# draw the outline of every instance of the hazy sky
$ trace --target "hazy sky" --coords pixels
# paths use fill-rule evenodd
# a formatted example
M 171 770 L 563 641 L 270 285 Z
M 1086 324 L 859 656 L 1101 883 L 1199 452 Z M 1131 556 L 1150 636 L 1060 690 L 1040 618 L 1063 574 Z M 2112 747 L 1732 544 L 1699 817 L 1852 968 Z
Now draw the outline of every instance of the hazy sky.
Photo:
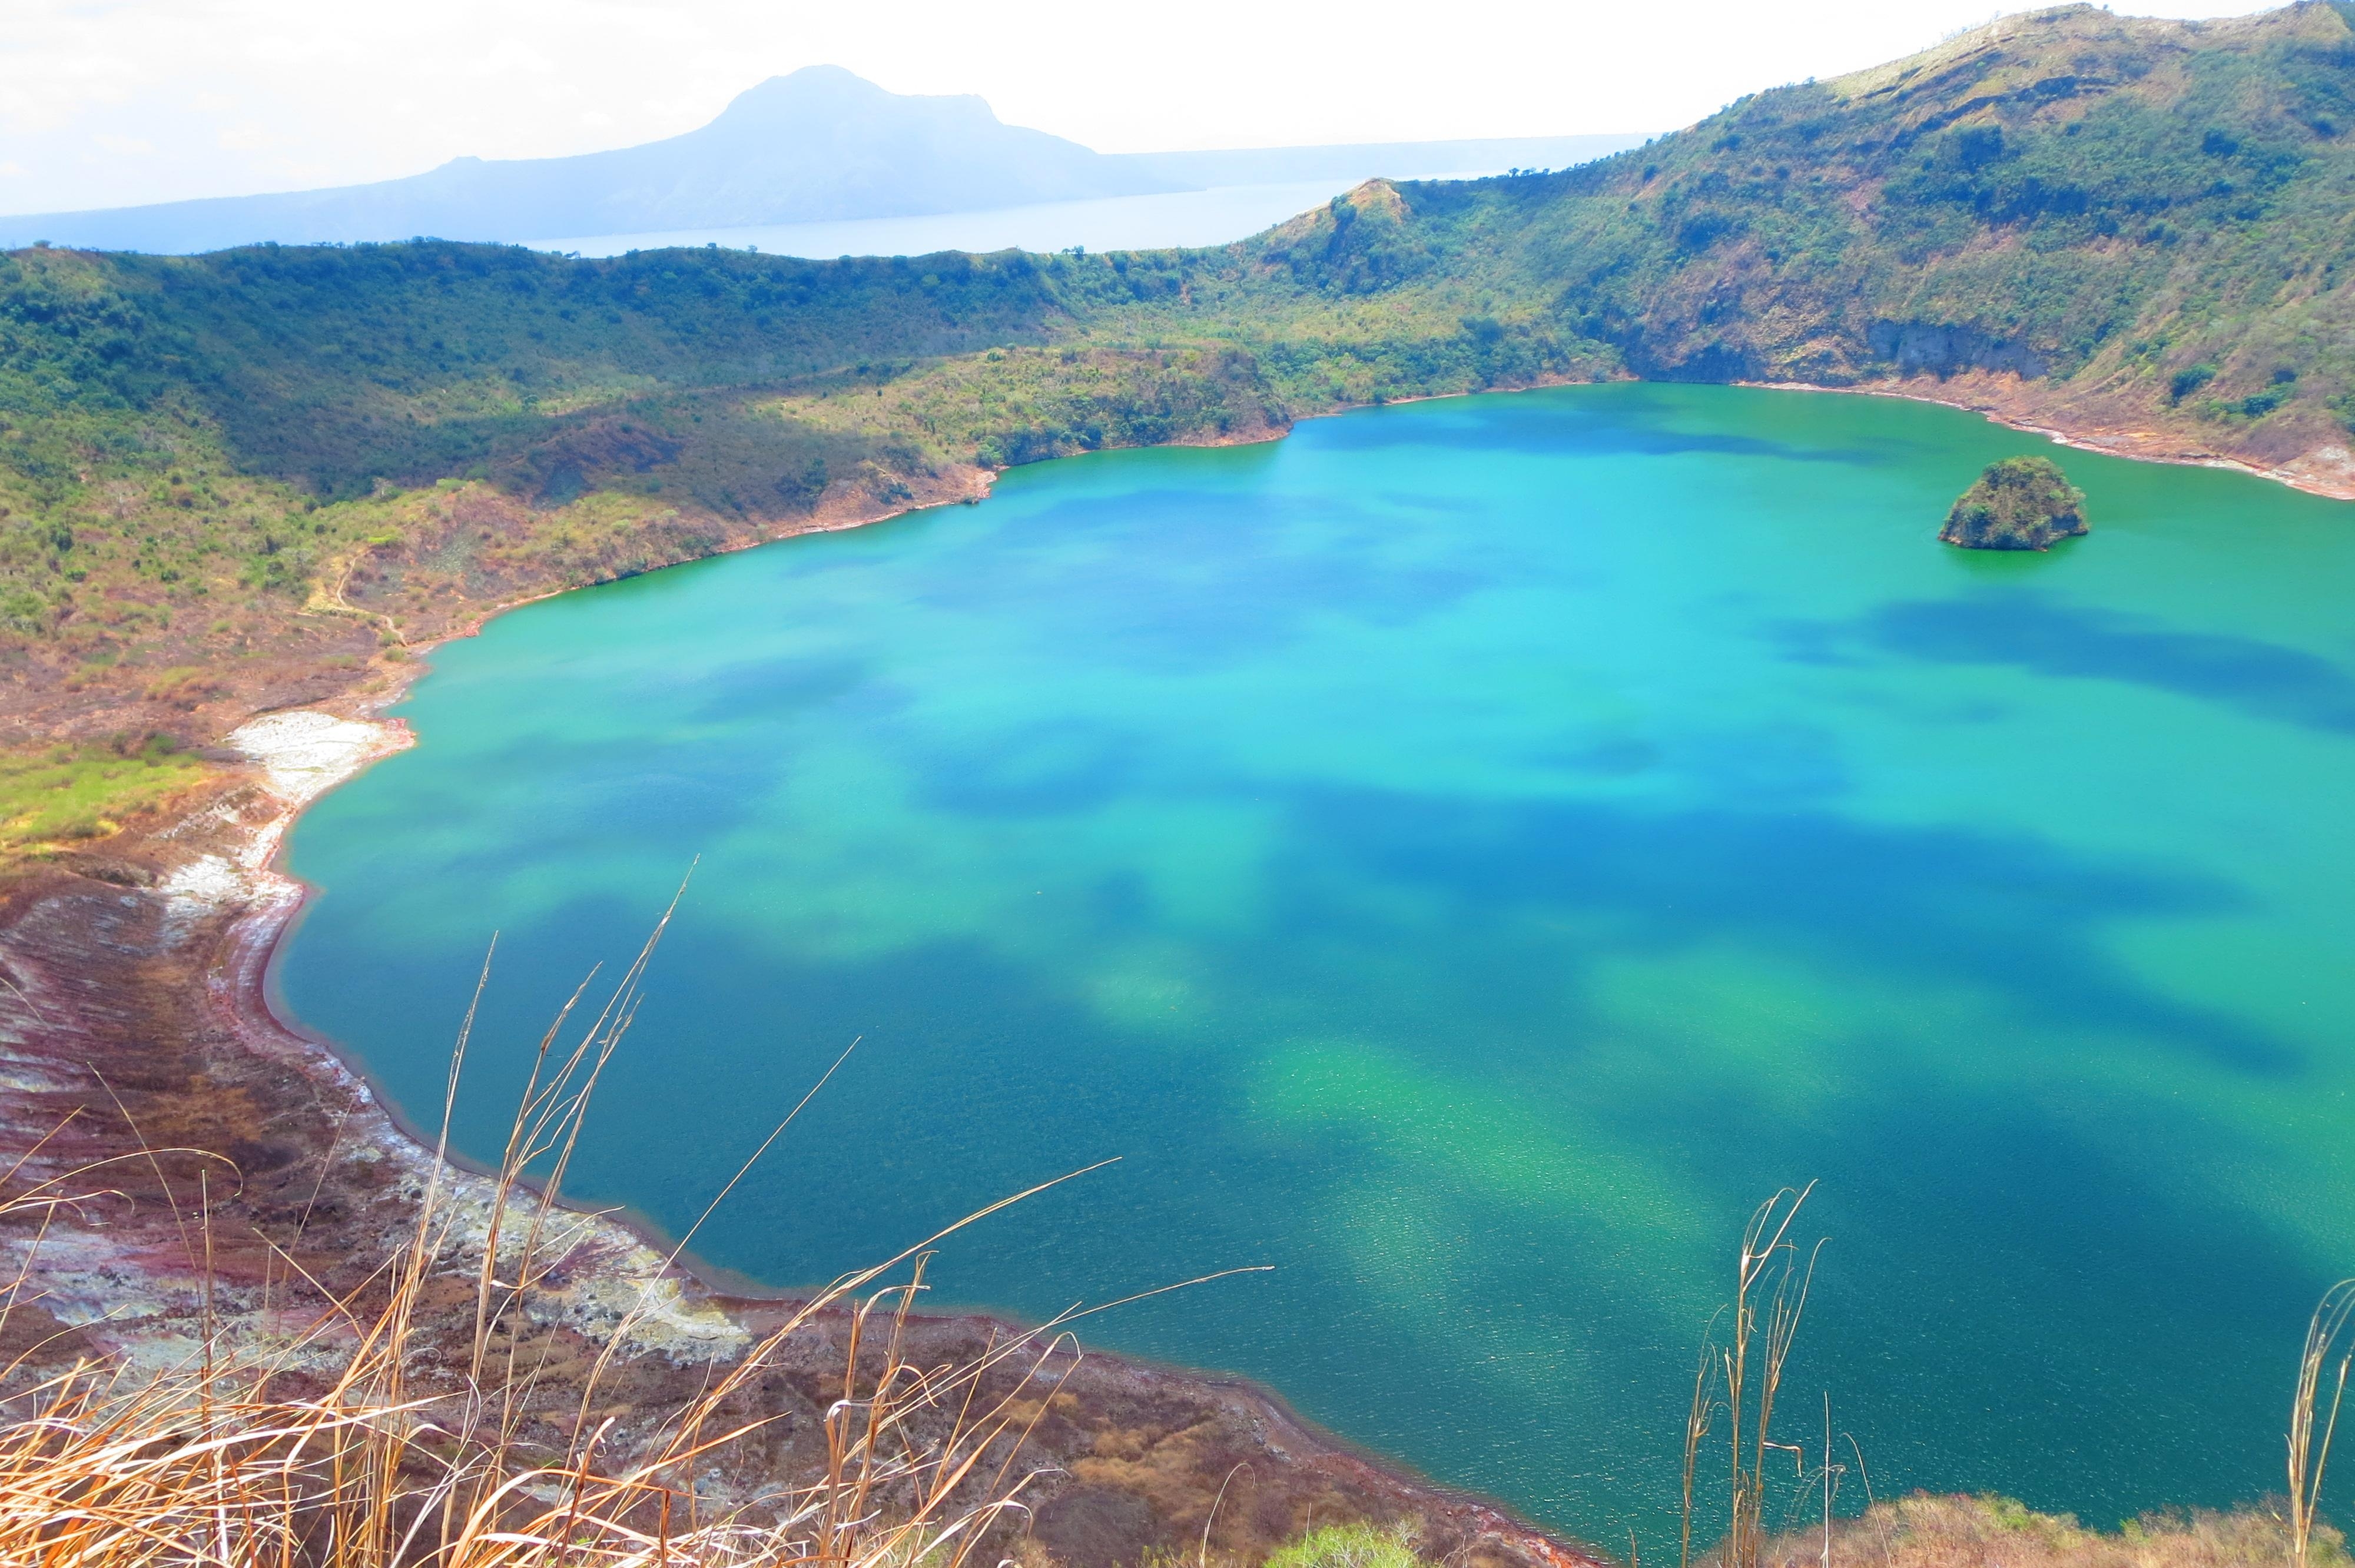
M 979 92 L 1006 118 L 1114 151 L 1675 128 L 1754 88 L 1861 67 L 1915 49 L 1996 14 L 1986 0 L 1455 0 L 1440 4 L 1296 4 L 1277 0 L 0 0 L 0 212 L 46 211 L 336 184 L 416 173 L 455 155 L 541 156 L 624 145 L 693 129 L 754 81 L 814 62 L 839 63 L 899 92 Z M 2265 8 L 2254 0 L 2148 0 L 2153 15 L 2231 16 Z

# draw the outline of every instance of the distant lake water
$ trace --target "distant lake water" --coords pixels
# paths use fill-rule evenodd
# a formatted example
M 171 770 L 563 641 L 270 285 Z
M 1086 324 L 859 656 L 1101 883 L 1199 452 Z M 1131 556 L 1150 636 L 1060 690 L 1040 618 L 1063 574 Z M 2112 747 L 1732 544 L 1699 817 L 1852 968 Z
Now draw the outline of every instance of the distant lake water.
M 527 241 L 533 249 L 601 258 L 635 250 L 709 245 L 820 260 L 849 255 L 922 255 L 952 249 L 981 253 L 1008 249 L 1049 252 L 1078 246 L 1095 250 L 1216 246 L 1245 238 L 1327 202 L 1356 182 L 1332 181 L 1242 185 L 1192 191 L 1043 204 L 964 213 Z M 1429 177 L 1477 177 L 1476 174 Z
M 1994 1489 L 2105 1524 L 2158 1505 L 2225 1504 L 2278 1488 L 2282 1425 L 2304 1317 L 2327 1281 L 2355 1270 L 2355 510 L 2235 474 L 2062 453 L 2095 531 L 2045 556 L 1972 556 L 1934 543 L 1946 504 L 1992 459 L 2051 447 L 1957 412 L 1889 399 L 1624 384 L 1424 403 L 1310 423 L 1272 446 L 1101 453 L 1010 471 L 990 501 L 759 549 L 535 604 L 440 651 L 403 711 L 421 738 L 304 817 L 292 863 L 323 891 L 279 967 L 285 999 L 429 1120 L 485 941 L 502 933 L 455 1136 L 493 1155 L 539 1028 L 592 962 L 625 963 L 693 856 L 703 858 L 575 1171 L 575 1192 L 681 1226 L 854 1036 L 858 1053 L 698 1241 L 713 1260 L 783 1287 L 826 1280 L 1040 1178 L 1115 1154 L 1121 1162 L 957 1238 L 935 1274 L 943 1299 L 1037 1316 L 1240 1264 L 1278 1266 L 1090 1319 L 1093 1343 L 1259 1378 L 1342 1434 L 1604 1543 L 1671 1553 L 1678 1452 L 1694 1353 L 1751 1206 L 1783 1184 L 1821 1179 L 1804 1229 L 1830 1236 L 1784 1398 L 1791 1435 L 1817 1432 L 1824 1390 L 1880 1491 Z

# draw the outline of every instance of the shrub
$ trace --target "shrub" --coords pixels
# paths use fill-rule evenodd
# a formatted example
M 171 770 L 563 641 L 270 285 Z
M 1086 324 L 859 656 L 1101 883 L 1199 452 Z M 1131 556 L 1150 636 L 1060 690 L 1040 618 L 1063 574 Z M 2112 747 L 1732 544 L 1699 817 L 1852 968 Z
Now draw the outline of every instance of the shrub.
M 1280 1548 L 1268 1558 L 1264 1568 L 1430 1568 L 1415 1551 L 1418 1536 L 1411 1521 L 1385 1527 L 1361 1521 L 1319 1527 Z
M 2217 374 L 2217 367 L 2213 364 L 2201 363 L 2177 371 L 2170 378 L 2169 394 L 2170 402 L 2180 403 L 2182 399 L 2208 384 Z

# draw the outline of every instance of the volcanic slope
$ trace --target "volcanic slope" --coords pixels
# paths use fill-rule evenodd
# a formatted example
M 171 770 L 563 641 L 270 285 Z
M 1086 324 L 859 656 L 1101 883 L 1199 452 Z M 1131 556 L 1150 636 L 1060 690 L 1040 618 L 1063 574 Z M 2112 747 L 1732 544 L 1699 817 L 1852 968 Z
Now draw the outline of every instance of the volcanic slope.
M 344 690 L 409 642 L 447 633 L 501 603 L 786 533 L 975 493 L 991 468 L 1105 446 L 1261 439 L 1307 415 L 1387 398 L 1621 376 L 1900 386 L 2158 452 L 2232 454 L 2341 491 L 2354 487 L 2355 329 L 2345 275 L 2355 227 L 2355 6 L 2308 0 L 2256 16 L 2206 24 L 2122 19 L 2082 5 L 2005 19 L 1875 71 L 1764 91 L 1649 146 L 1566 173 L 1465 182 L 1373 183 L 1250 241 L 1203 251 L 805 261 L 705 249 L 581 261 L 507 249 L 439 244 L 238 250 L 186 259 L 24 250 L 0 260 L 0 714 L 19 737 L 162 732 L 205 739 L 254 707 Z

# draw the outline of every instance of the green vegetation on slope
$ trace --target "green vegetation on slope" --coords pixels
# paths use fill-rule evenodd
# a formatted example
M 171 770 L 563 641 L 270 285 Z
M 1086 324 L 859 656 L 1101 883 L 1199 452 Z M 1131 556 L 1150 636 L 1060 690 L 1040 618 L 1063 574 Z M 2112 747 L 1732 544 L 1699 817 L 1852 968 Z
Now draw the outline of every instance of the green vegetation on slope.
M 101 745 L 61 746 L 0 755 L 0 857 L 55 845 L 101 837 L 114 832 L 120 819 L 165 802 L 200 782 L 207 772 L 202 763 L 152 738 L 134 747 L 117 748 Z
M 1753 95 L 1692 129 L 1602 163 L 1552 176 L 1400 188 L 1414 216 L 1381 252 L 1386 264 L 1313 260 L 1304 270 L 1332 289 L 1366 275 L 1409 280 L 1388 287 L 1485 284 L 1537 312 L 1557 336 L 1607 342 L 1636 374 L 1691 379 L 1795 379 L 1838 385 L 1898 373 L 1991 369 L 2126 394 L 2148 409 L 2181 405 L 2227 435 L 2264 423 L 2285 453 L 2327 437 L 2343 441 L 2355 374 L 2355 320 L 2344 273 L 2355 260 L 2355 34 L 2339 8 L 2314 0 L 2247 20 L 2202 25 L 2123 19 L 2082 5 L 1996 22 L 1896 66 Z
M 1069 328 L 1072 303 L 1171 289 L 1163 271 L 1114 261 L 1012 256 L 815 264 L 712 250 L 581 262 L 497 248 L 428 245 L 340 249 L 258 249 L 191 260 L 33 251 L 0 260 L 0 657 L 13 661 L 21 694 L 55 710 L 85 691 L 101 725 L 159 668 L 191 663 L 229 674 L 222 700 L 338 659 L 357 668 L 379 644 L 444 633 L 488 605 L 709 553 L 816 513 L 831 495 L 854 513 L 964 492 L 957 471 L 1084 446 L 1266 429 L 1274 417 L 1247 364 L 1233 372 L 1197 353 L 1095 350 L 1083 356 L 1005 355 Z M 918 367 L 959 363 L 990 366 L 980 393 L 927 419 L 843 418 Z M 1069 426 L 1040 425 L 1034 386 Z
M 1900 376 L 1997 376 L 2036 408 L 2355 479 L 2347 449 L 2355 392 L 2355 31 L 2345 5 L 2307 0 L 2256 17 L 2204 24 L 2124 20 L 2083 5 L 1999 21 L 1879 70 L 1764 91 L 1647 147 L 1561 175 L 1367 186 L 1252 240 L 1209 251 L 802 260 L 705 249 L 582 261 L 482 245 L 262 248 L 185 259 L 28 251 L 0 259 L 0 650 L 15 724 L 33 732 L 215 728 L 261 693 L 286 701 L 350 679 L 386 646 L 447 633 L 494 605 L 826 523 L 975 493 L 980 470 L 1114 445 L 1254 439 L 1311 414 L 1391 398 L 1625 375 L 1856 384 Z M 147 695 L 160 670 L 203 668 L 221 694 L 192 703 Z

